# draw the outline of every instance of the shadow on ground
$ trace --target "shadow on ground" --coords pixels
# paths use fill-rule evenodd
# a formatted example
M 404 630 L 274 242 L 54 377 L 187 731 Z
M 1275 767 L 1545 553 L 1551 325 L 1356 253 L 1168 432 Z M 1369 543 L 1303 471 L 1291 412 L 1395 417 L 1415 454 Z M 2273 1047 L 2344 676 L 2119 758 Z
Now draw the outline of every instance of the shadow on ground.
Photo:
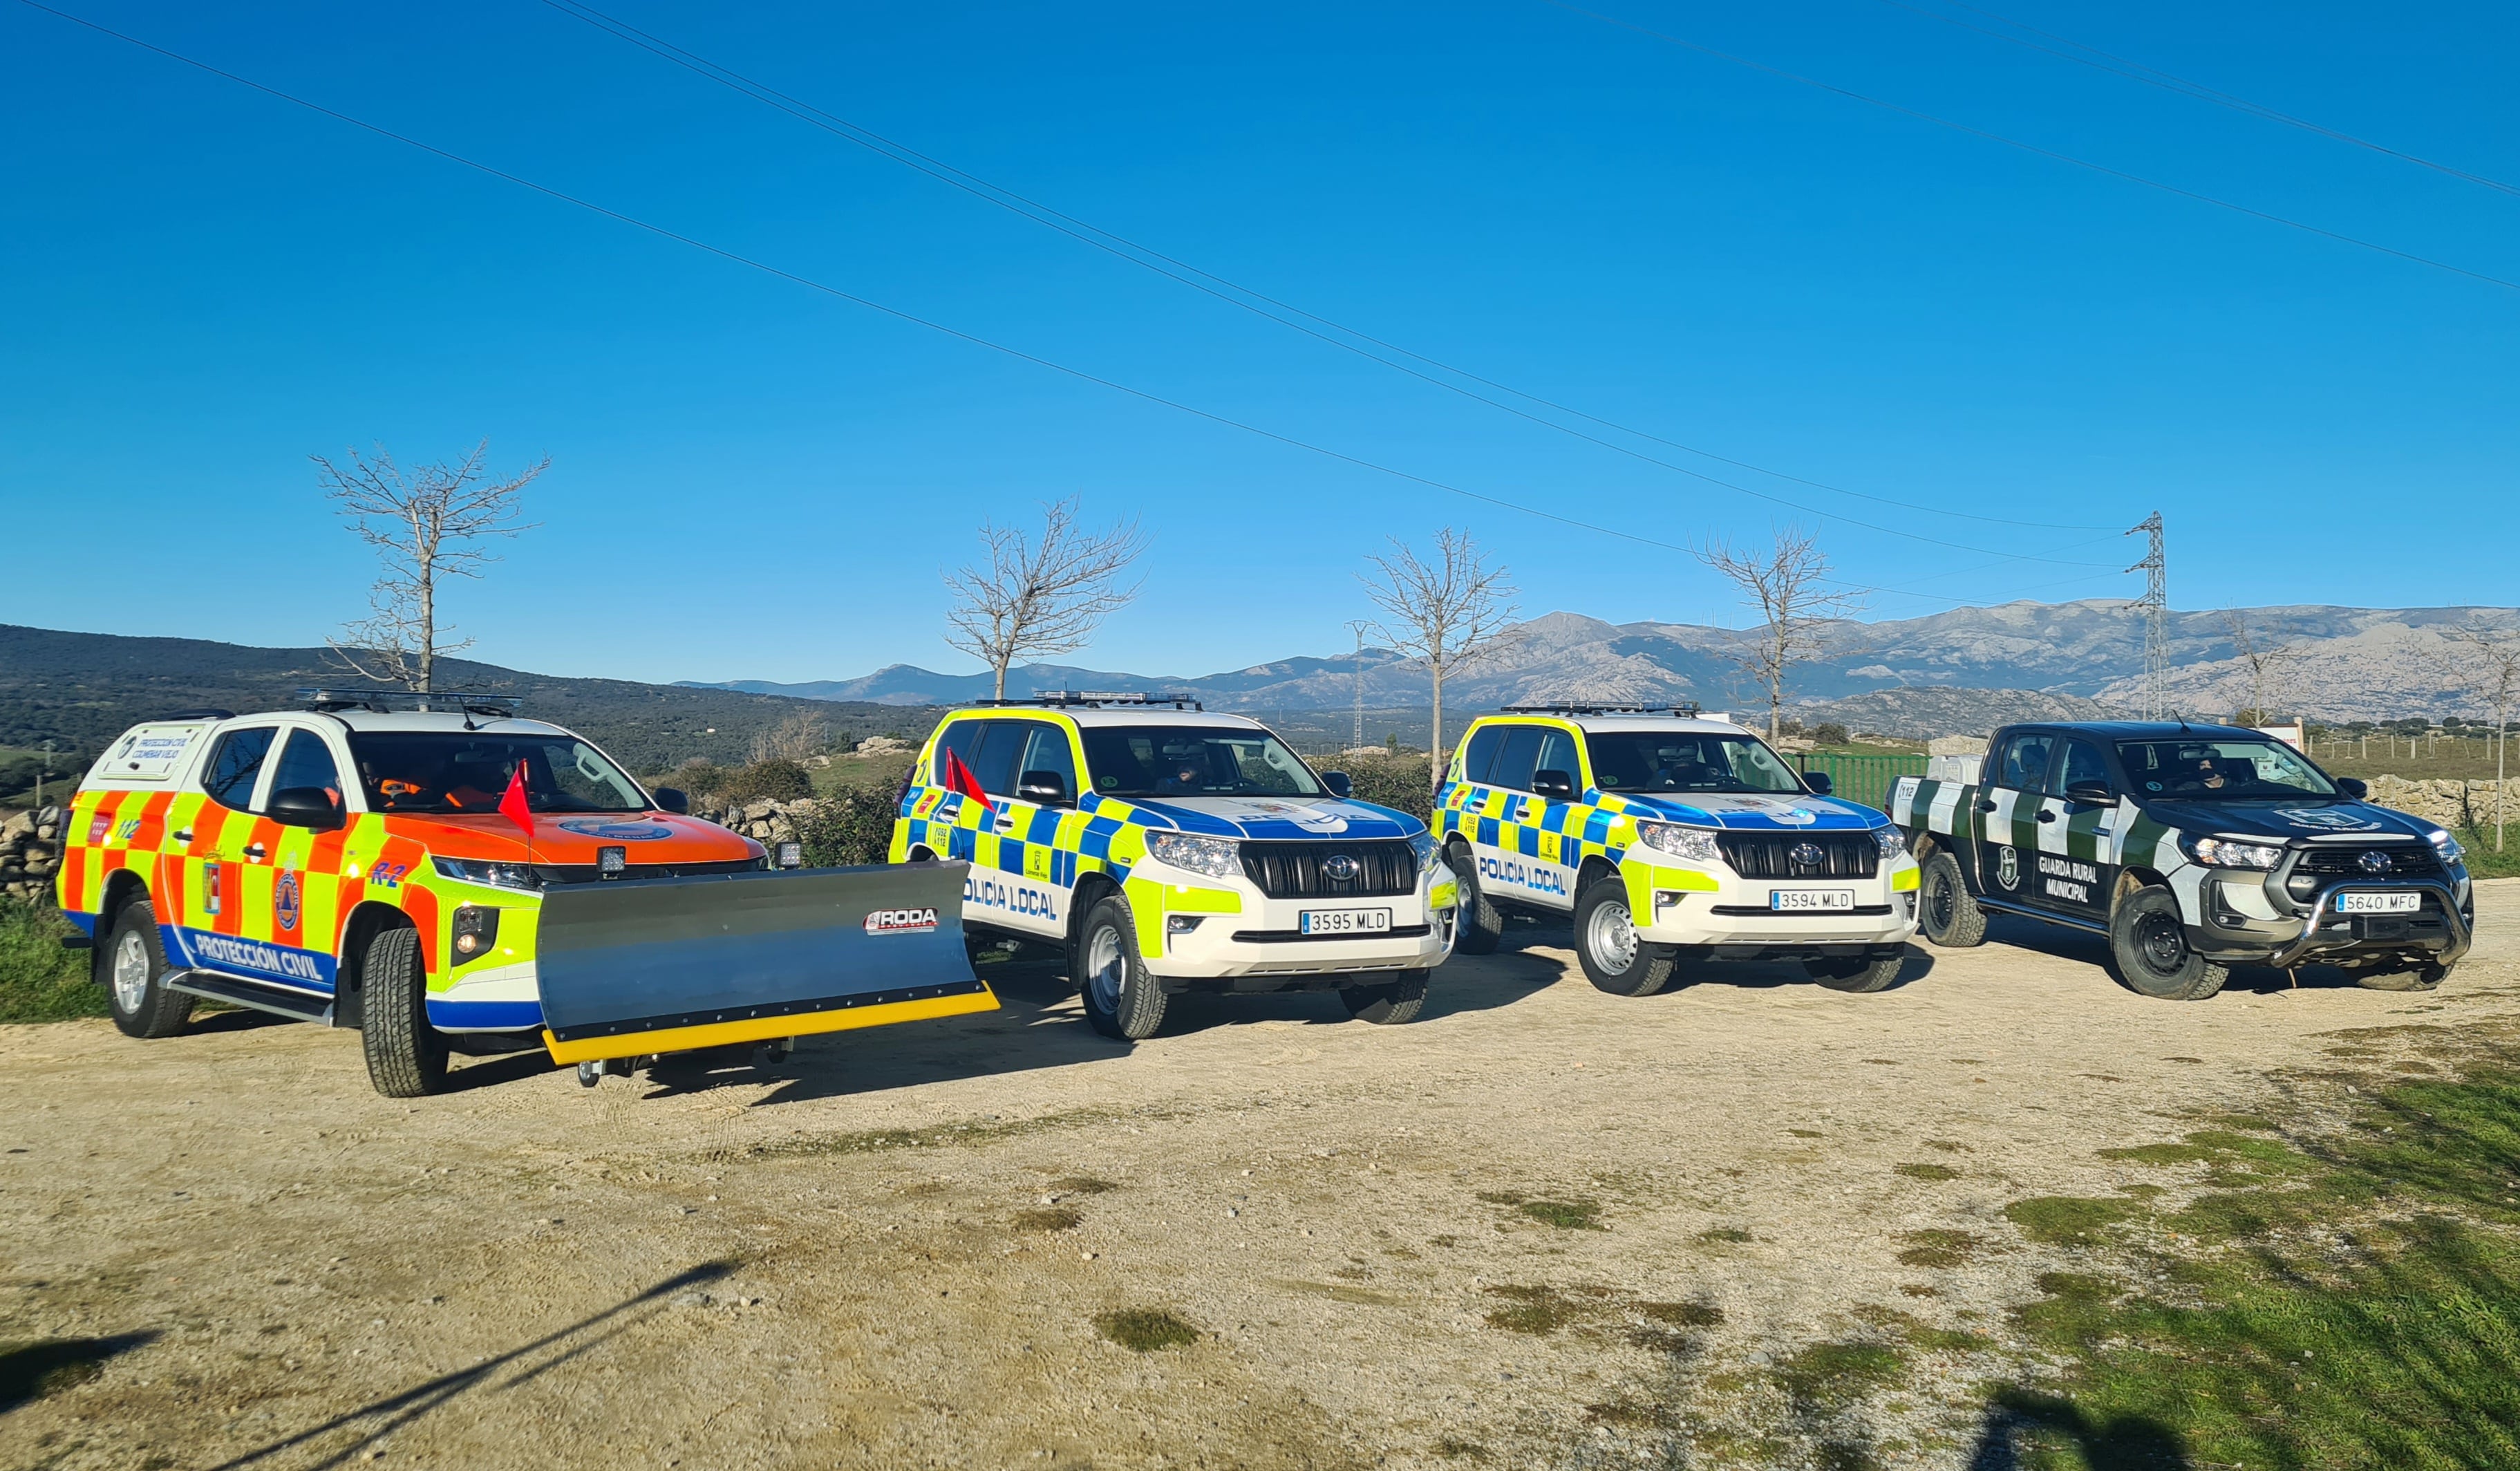
M 154 1330 L 92 1338 L 44 1340 L 0 1351 L 0 1414 L 94 1378 L 107 1360 L 153 1342 L 158 1336 Z
M 1999 1391 L 1987 1406 L 1966 1471 L 2017 1471 L 2032 1447 L 2075 1450 L 2090 1471 L 2190 1471 L 2192 1464 L 2181 1436 L 2156 1421 L 2135 1416 L 2096 1422 L 2068 1401 L 2010 1388 Z

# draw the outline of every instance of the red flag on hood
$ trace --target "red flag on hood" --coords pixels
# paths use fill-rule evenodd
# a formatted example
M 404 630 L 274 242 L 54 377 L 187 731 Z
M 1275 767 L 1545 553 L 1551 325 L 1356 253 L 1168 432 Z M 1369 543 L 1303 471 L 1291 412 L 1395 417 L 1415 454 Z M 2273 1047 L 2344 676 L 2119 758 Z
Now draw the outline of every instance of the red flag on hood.
M 975 775 L 960 756 L 949 748 L 946 752 L 945 783 L 949 790 L 974 800 L 994 813 L 994 806 Z
M 532 821 L 524 778 L 524 762 L 520 758 L 498 804 L 499 812 L 523 828 L 529 842 L 532 829 Z

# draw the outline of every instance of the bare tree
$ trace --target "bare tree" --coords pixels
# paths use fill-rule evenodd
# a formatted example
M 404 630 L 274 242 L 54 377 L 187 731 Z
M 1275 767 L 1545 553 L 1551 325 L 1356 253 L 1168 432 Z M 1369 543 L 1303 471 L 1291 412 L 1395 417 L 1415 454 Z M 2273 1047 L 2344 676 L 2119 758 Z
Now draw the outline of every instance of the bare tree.
M 1432 709 L 1430 789 L 1439 786 L 1449 758 L 1443 740 L 1443 700 L 1446 678 L 1498 651 L 1517 608 L 1509 601 L 1515 594 L 1503 567 L 1491 568 L 1468 533 L 1448 528 L 1438 530 L 1431 563 L 1395 538 L 1391 555 L 1369 556 L 1380 578 L 1364 578 L 1369 598 L 1386 617 L 1375 627 L 1380 640 L 1395 652 L 1425 667 L 1431 675 Z
M 378 554 L 384 570 L 370 591 L 370 617 L 344 625 L 339 637 L 328 641 L 335 658 L 364 678 L 423 691 L 431 689 L 436 660 L 470 647 L 473 640 L 441 641 L 438 596 L 443 577 L 476 577 L 493 558 L 481 543 L 534 529 L 518 521 L 523 488 L 551 465 L 548 456 L 504 482 L 484 478 L 486 439 L 461 460 L 402 470 L 381 446 L 369 457 L 351 449 L 346 468 L 317 455 L 312 458 L 342 520 Z
M 1017 661 L 1070 653 L 1084 646 L 1105 618 L 1134 599 L 1141 584 L 1119 585 L 1119 577 L 1147 548 L 1148 540 L 1134 522 L 1119 523 L 1102 533 L 1087 533 L 1077 525 L 1078 501 L 1074 497 L 1043 505 L 1043 526 L 1037 537 L 990 522 L 979 529 L 987 561 L 944 575 L 954 597 L 946 643 L 992 666 L 996 699 L 1005 699 L 1007 669 Z
M 832 737 L 825 717 L 817 713 L 798 712 L 786 716 L 777 726 L 756 733 L 751 741 L 750 759 L 756 763 L 771 759 L 783 759 L 801 763 L 830 752 Z
M 1826 627 L 1863 607 L 1858 593 L 1837 589 L 1829 577 L 1830 565 L 1812 533 L 1791 526 L 1776 529 L 1768 547 L 1736 547 L 1718 539 L 1696 551 L 1697 559 L 1732 582 L 1745 604 L 1759 611 L 1763 622 L 1737 644 L 1734 662 L 1759 682 L 1768 698 L 1770 740 L 1778 738 L 1782 693 L 1792 667 L 1818 657 L 1827 643 Z
M 2507 742 L 2511 711 L 2520 701 L 2520 632 L 2480 622 L 2450 630 L 2449 636 L 2463 647 L 2462 675 L 2473 679 L 2475 692 L 2495 713 L 2497 766 L 2494 811 L 2497 852 L 2503 850 Z
M 2249 683 L 2249 705 L 2234 713 L 2234 723 L 2249 726 L 2268 725 L 2281 713 L 2279 707 L 2289 697 L 2291 668 L 2302 653 L 2296 644 L 2267 644 L 2258 637 L 2244 616 L 2236 610 L 2225 610 L 2224 619 L 2236 657 L 2244 666 Z

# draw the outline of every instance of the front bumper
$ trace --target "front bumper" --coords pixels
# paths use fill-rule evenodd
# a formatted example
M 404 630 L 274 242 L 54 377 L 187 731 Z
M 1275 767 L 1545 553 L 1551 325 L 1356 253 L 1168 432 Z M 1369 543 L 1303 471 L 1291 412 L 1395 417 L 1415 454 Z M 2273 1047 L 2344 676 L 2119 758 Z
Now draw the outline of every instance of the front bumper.
M 1329 898 L 1272 898 L 1246 880 L 1222 880 L 1176 870 L 1150 860 L 1137 865 L 1126 887 L 1139 925 L 1142 956 L 1149 973 L 1167 982 L 1248 982 L 1238 989 L 1283 988 L 1317 977 L 1328 982 L 1363 972 L 1431 968 L 1450 956 L 1456 937 L 1455 886 L 1449 869 L 1439 863 L 1408 895 Z M 1302 930 L 1304 912 L 1389 910 L 1389 930 L 1342 935 L 1309 935 Z
M 2471 948 L 2474 929 L 2473 889 L 2462 867 L 2443 875 L 2394 880 L 2337 877 L 2295 895 L 2287 882 L 2297 860 L 2290 859 L 2271 873 L 2204 869 L 2199 882 L 2193 921 L 2185 927 L 2191 948 L 2218 961 L 2288 968 L 2313 962 L 2347 965 L 2415 958 L 2446 966 L 2455 962 Z M 2348 915 L 2335 909 L 2339 894 L 2410 893 L 2418 895 L 2421 908 L 2407 914 Z
M 1630 860 L 1623 869 L 1641 941 L 1712 952 L 1724 958 L 1796 950 L 1830 953 L 1842 947 L 1882 948 L 1903 944 L 1915 934 L 1918 866 L 1905 854 L 1884 862 L 1872 879 L 1746 879 L 1730 870 L 1688 868 Z M 1814 890 L 1852 891 L 1852 910 L 1778 910 L 1774 907 L 1776 894 Z

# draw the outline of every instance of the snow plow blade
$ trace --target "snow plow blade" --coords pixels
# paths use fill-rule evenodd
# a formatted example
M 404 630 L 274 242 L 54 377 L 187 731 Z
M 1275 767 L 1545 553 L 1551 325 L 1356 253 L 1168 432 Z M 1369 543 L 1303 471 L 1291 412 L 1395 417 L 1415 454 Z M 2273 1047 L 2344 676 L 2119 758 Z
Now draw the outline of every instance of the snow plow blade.
M 546 1046 L 562 1064 L 687 1050 L 994 1010 L 998 999 L 969 968 L 960 912 L 967 864 L 958 861 L 565 885 L 545 890 L 539 918 L 537 972 Z

